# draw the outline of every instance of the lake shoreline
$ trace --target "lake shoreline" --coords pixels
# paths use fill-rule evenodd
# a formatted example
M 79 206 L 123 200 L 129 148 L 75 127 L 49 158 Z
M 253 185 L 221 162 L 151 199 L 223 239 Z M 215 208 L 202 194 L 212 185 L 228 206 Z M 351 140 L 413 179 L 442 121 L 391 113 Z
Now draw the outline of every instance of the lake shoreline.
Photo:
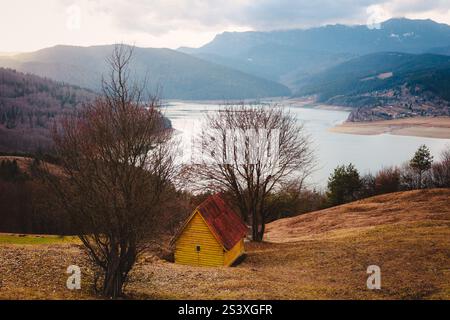
M 373 135 L 386 134 L 406 136 L 411 136 L 442 139 L 450 139 L 450 117 L 416 117 L 410 118 L 389 120 L 365 122 L 350 122 L 346 121 L 336 126 L 329 129 L 330 132 L 346 134 L 367 135 Z
M 270 104 L 276 106 L 284 106 L 290 108 L 297 108 L 316 109 L 320 110 L 341 111 L 350 112 L 354 109 L 348 106 L 332 105 L 318 103 L 314 97 L 289 98 L 287 97 L 265 97 L 267 98 L 255 99 L 231 100 L 186 100 L 170 99 L 164 100 L 164 106 L 170 106 L 174 104 L 186 104 L 211 105 L 224 106 L 229 104 L 233 105 L 248 104 L 259 104 L 257 103 L 266 104 Z

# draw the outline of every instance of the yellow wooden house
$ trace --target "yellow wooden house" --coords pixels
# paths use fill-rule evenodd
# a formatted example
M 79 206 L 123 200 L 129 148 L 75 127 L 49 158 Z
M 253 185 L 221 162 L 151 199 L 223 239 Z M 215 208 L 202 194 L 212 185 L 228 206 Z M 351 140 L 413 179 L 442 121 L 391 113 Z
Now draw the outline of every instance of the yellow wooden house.
M 244 252 L 244 239 L 248 229 L 241 219 L 225 202 L 218 194 L 211 196 L 196 208 L 173 239 L 172 244 L 174 247 L 175 263 L 197 266 L 231 266 Z

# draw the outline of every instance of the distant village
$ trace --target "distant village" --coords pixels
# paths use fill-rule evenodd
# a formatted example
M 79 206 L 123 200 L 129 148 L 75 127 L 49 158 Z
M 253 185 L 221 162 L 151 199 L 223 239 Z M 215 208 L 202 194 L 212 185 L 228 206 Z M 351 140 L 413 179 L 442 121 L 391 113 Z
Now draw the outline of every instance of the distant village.
M 359 96 L 364 101 L 372 101 L 372 104 L 368 106 L 358 106 L 350 114 L 347 121 L 352 122 L 387 120 L 423 116 L 429 117 L 446 116 L 450 116 L 450 103 L 447 101 L 429 92 L 421 92 L 421 88 L 417 86 L 412 90 L 405 85 L 400 87 L 393 89 L 370 92 Z

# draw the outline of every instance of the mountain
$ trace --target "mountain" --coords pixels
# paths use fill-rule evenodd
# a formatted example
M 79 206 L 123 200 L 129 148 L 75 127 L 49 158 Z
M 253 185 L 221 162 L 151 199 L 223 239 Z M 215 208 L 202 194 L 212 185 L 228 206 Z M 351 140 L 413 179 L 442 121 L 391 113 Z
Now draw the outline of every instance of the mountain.
M 423 53 L 433 48 L 450 45 L 450 26 L 437 23 L 431 20 L 411 20 L 402 18 L 389 20 L 382 23 L 379 29 L 371 29 L 364 25 L 349 26 L 339 25 L 331 25 L 308 29 L 262 32 L 226 32 L 218 35 L 209 43 L 197 49 L 189 48 L 182 48 L 178 49 L 208 60 L 280 82 L 287 85 L 292 89 L 296 88 L 296 82 L 324 69 L 359 56 L 377 52 L 388 51 L 411 53 Z
M 430 53 L 438 54 L 443 55 L 450 55 L 450 46 L 443 46 L 445 47 L 440 47 L 434 48 L 428 51 Z
M 351 60 L 317 74 L 298 84 L 299 88 L 296 92 L 296 96 L 316 95 L 319 102 L 348 106 L 365 109 L 352 112 L 349 119 L 353 121 L 386 119 L 419 115 L 450 115 L 450 56 L 427 54 L 418 55 L 394 52 L 387 52 L 366 55 Z
M 307 79 L 307 81 L 299 82 L 299 90 L 295 93 L 300 96 L 307 95 L 318 94 L 319 101 L 323 102 L 337 95 L 351 95 L 364 93 L 389 88 L 406 83 L 415 84 L 421 77 L 450 69 L 450 56 L 427 54 L 416 55 L 412 54 L 393 52 L 384 52 L 366 55 L 359 57 L 330 68 Z M 440 95 L 450 100 L 450 93 L 447 86 L 438 87 L 429 85 L 427 88 Z
M 26 74 L 9 69 L 0 68 L 0 152 L 17 152 L 22 153 L 31 152 L 41 149 L 47 149 L 51 144 L 50 130 L 56 120 L 64 116 L 72 114 L 75 109 L 81 107 L 83 103 L 90 101 L 96 96 L 92 91 L 42 78 L 34 75 Z
M 194 57 L 183 53 L 168 49 L 140 48 L 135 47 L 131 68 L 136 79 L 140 80 L 146 79 L 151 91 L 161 90 L 162 99 L 235 99 L 258 98 L 276 96 L 285 96 L 290 94 L 289 89 L 278 83 L 241 72 Z M 101 76 L 108 73 L 108 65 L 106 60 L 112 53 L 113 45 L 83 47 L 69 46 L 57 46 L 40 50 L 35 52 L 0 58 L 0 65 L 31 73 L 98 91 L 101 84 Z

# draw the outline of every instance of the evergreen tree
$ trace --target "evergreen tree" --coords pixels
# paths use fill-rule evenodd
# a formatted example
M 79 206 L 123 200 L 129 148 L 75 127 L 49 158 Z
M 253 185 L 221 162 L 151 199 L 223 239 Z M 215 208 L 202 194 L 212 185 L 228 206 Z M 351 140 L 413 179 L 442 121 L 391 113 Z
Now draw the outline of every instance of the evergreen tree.
M 338 205 L 356 200 L 362 184 L 358 170 L 351 163 L 345 167 L 345 165 L 339 166 L 333 172 L 328 181 L 328 188 L 327 195 L 330 205 Z
M 409 164 L 410 166 L 417 174 L 418 183 L 417 184 L 419 189 L 421 189 L 423 184 L 423 174 L 431 168 L 433 160 L 433 156 L 431 155 L 430 151 L 426 145 L 421 145 L 415 153 Z

